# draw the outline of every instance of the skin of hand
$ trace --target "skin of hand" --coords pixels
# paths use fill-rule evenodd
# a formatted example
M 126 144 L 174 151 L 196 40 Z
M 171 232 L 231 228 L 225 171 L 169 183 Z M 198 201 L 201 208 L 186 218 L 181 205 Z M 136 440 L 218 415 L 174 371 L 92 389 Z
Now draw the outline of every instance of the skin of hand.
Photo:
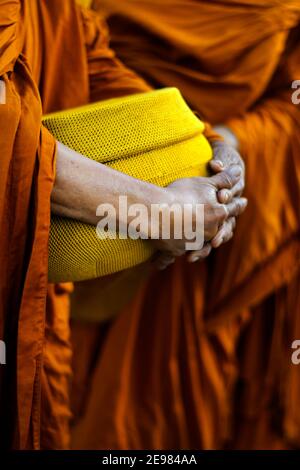
M 120 195 L 126 195 L 128 199 L 128 204 L 143 203 L 151 214 L 151 205 L 164 203 L 170 206 L 175 203 L 184 204 L 189 203 L 204 204 L 206 213 L 205 239 L 208 239 L 216 235 L 219 226 L 225 221 L 241 213 L 246 206 L 246 201 L 241 198 L 235 198 L 227 206 L 217 201 L 217 193 L 222 189 L 227 188 L 229 192 L 235 187 L 240 177 L 240 168 L 232 165 L 226 171 L 222 171 L 209 178 L 187 178 L 179 180 L 165 189 L 131 177 L 87 158 L 58 142 L 57 147 L 56 170 L 56 178 L 51 198 L 51 209 L 54 214 L 71 218 L 95 225 L 100 221 L 96 215 L 97 206 L 102 203 L 109 203 L 118 209 Z M 152 240 L 158 250 L 167 252 L 168 257 L 173 251 L 177 255 L 182 252 L 186 240 Z M 118 222 L 125 222 L 120 219 L 121 215 L 117 213 Z M 151 222 L 147 220 L 149 227 Z
M 227 126 L 214 126 L 214 130 L 225 140 L 215 141 L 211 143 L 213 150 L 213 158 L 209 165 L 212 172 L 216 174 L 225 170 L 233 165 L 237 165 L 241 169 L 240 177 L 233 187 L 230 191 L 225 187 L 218 191 L 218 199 L 220 203 L 225 204 L 231 203 L 234 197 L 240 197 L 243 192 L 245 184 L 245 166 L 243 160 L 238 151 L 239 147 L 239 143 L 234 133 Z M 230 240 L 233 236 L 234 230 L 236 226 L 236 217 L 228 217 L 220 227 L 218 233 L 208 242 L 204 246 L 201 250 L 194 251 L 187 256 L 188 262 L 195 262 L 206 258 L 210 253 L 213 248 L 217 248 Z M 175 258 L 165 252 L 157 261 L 161 269 L 162 269 L 175 261 Z
M 226 169 L 232 165 L 236 165 L 240 167 L 241 171 L 241 175 L 239 180 L 235 186 L 232 190 L 230 194 L 225 189 L 220 191 L 218 196 L 221 203 L 226 203 L 230 201 L 230 197 L 241 196 L 244 190 L 245 184 L 245 165 L 242 158 L 236 149 L 225 142 L 217 141 L 212 144 L 213 152 L 213 158 L 210 163 L 211 170 L 215 173 Z
M 245 165 L 238 151 L 239 147 L 239 143 L 235 135 L 227 126 L 214 126 L 214 130 L 223 137 L 224 141 L 216 141 L 211 143 L 213 150 L 213 158 L 210 164 L 210 168 L 214 174 L 227 169 L 228 168 L 233 165 L 238 165 L 241 170 L 240 178 L 229 193 L 225 188 L 220 190 L 218 193 L 218 199 L 220 203 L 226 204 L 231 202 L 234 197 L 242 195 L 245 185 Z M 188 256 L 188 261 L 193 262 L 200 260 L 206 257 L 210 254 L 212 248 L 217 248 L 224 243 L 228 242 L 233 237 L 233 233 L 236 226 L 236 217 L 230 217 L 224 222 L 216 236 L 199 251 L 195 251 Z
M 213 130 L 222 137 L 224 142 L 228 144 L 229 146 L 234 148 L 237 151 L 239 151 L 239 143 L 238 139 L 232 130 L 228 126 L 224 125 L 217 125 L 213 127 Z
M 236 187 L 241 175 L 241 170 L 239 166 L 231 165 L 227 170 L 219 173 L 211 177 L 201 177 L 180 179 L 169 185 L 167 189 L 173 193 L 175 204 L 191 204 L 194 208 L 197 204 L 204 203 L 204 236 L 205 242 L 208 242 L 218 236 L 220 227 L 224 230 L 223 241 L 224 242 L 231 238 L 235 222 L 235 217 L 239 216 L 246 208 L 247 202 L 246 198 L 234 197 L 231 194 L 232 189 Z M 185 244 L 187 240 L 159 240 L 156 244 L 157 248 L 162 252 L 160 257 L 156 261 L 158 268 L 163 269 L 174 262 L 176 257 L 181 256 L 185 253 Z M 188 261 L 193 262 L 205 258 L 211 251 L 211 243 L 205 243 L 204 247 L 198 251 L 194 251 L 188 255 Z M 219 191 L 224 189 L 225 187 L 230 194 L 230 202 L 223 204 L 219 202 L 218 197 Z

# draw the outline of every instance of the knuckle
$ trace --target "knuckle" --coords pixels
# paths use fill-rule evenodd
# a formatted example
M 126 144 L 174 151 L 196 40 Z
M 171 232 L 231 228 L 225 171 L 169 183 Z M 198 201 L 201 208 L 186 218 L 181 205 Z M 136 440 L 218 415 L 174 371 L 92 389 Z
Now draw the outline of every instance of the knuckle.
M 239 214 L 241 210 L 241 205 L 239 200 L 236 200 L 235 203 L 235 209 L 234 211 L 236 215 L 240 215 Z
M 230 206 L 229 213 L 229 214 L 231 217 L 236 216 L 237 209 L 237 205 L 236 201 L 233 201 Z
M 227 173 L 229 172 L 224 172 L 224 182 L 230 189 L 232 188 L 234 183 L 233 182 L 232 177 Z
M 244 177 L 240 182 L 240 190 L 242 190 L 242 192 L 245 188 L 245 182 Z
M 222 222 L 224 222 L 228 216 L 228 210 L 226 206 L 224 205 L 220 205 L 217 211 L 218 211 L 218 219 Z

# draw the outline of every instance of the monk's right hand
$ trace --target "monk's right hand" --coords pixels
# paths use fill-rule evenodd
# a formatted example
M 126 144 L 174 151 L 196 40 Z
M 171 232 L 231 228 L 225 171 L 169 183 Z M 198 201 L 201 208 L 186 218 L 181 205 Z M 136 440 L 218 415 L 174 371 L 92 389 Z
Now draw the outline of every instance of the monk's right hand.
M 232 228 L 230 221 L 244 210 L 247 201 L 242 198 L 236 198 L 226 205 L 218 201 L 217 194 L 221 188 L 233 189 L 240 176 L 240 169 L 233 165 L 209 178 L 187 178 L 176 181 L 166 189 L 132 177 L 89 159 L 58 142 L 57 143 L 56 176 L 51 198 L 51 212 L 61 217 L 67 217 L 96 226 L 99 221 L 97 211 L 99 204 L 108 203 L 115 208 L 117 223 L 129 224 L 128 215 L 120 211 L 120 195 L 126 195 L 132 204 L 143 204 L 147 209 L 144 222 L 140 225 L 148 227 L 144 238 L 151 238 L 151 229 L 149 235 L 149 215 L 154 204 L 171 206 L 175 203 L 181 205 L 183 209 L 185 204 L 195 207 L 194 220 L 197 220 L 196 214 L 197 204 L 204 204 L 205 223 L 203 227 L 205 240 L 210 240 L 216 233 L 224 221 L 229 222 L 223 225 L 231 234 Z M 192 240 L 174 239 L 174 233 L 170 230 L 171 237 L 164 239 L 152 240 L 158 250 L 166 252 L 171 259 L 185 253 L 185 244 Z M 156 228 L 160 231 L 159 221 Z M 207 246 L 203 251 L 207 251 Z
M 196 226 L 196 205 L 204 204 L 204 240 L 206 242 L 212 240 L 217 234 L 221 226 L 224 226 L 224 222 L 229 221 L 238 216 L 244 211 L 247 205 L 247 199 L 240 197 L 233 198 L 229 204 L 221 204 L 218 200 L 218 192 L 222 189 L 226 189 L 230 192 L 235 187 L 241 176 L 241 167 L 232 165 L 227 169 L 211 177 L 197 177 L 180 179 L 169 185 L 167 190 L 172 196 L 173 203 L 180 204 L 183 208 L 186 203 L 194 208 L 192 217 L 194 218 L 193 222 Z M 168 240 L 162 239 L 155 241 L 156 247 L 163 253 L 158 259 L 158 266 L 162 269 L 173 262 L 175 257 L 183 255 L 186 251 L 186 246 L 187 240 L 183 238 L 179 240 L 172 238 Z M 228 231 L 232 231 L 231 225 L 227 223 Z M 224 239 L 230 234 L 224 233 Z

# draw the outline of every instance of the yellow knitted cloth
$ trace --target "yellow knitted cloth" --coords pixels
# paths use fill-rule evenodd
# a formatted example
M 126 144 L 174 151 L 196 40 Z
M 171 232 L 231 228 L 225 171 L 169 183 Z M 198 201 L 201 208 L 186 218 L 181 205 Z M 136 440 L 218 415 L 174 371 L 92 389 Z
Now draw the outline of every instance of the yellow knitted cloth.
M 165 186 L 179 178 L 206 175 L 206 166 L 212 155 L 211 147 L 203 135 L 204 125 L 193 113 L 183 99 L 179 91 L 173 87 L 160 90 L 108 100 L 78 108 L 44 116 L 43 123 L 55 137 L 59 141 L 89 158 L 108 165 L 116 170 L 160 186 Z M 151 243 L 147 241 L 126 239 L 110 239 L 100 240 L 97 236 L 96 227 L 66 218 L 52 216 L 50 235 L 49 258 L 49 281 L 54 282 L 87 280 L 120 271 L 138 264 L 148 259 L 153 253 Z

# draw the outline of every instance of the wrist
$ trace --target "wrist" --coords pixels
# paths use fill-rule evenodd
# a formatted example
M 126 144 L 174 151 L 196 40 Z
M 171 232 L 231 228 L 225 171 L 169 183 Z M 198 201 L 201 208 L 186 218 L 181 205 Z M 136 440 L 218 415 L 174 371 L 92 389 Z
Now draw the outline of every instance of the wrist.
M 129 190 L 123 197 L 126 196 L 125 200 L 126 210 L 123 205 L 123 210 L 118 209 L 117 215 L 118 224 L 128 230 L 131 224 L 135 221 L 134 226 L 138 221 L 140 225 L 139 230 L 141 238 L 146 239 L 156 238 L 160 237 L 161 231 L 160 222 L 160 218 L 155 217 L 158 211 L 159 206 L 165 204 L 169 206 L 172 205 L 174 197 L 166 188 L 161 187 L 139 180 L 134 180 L 134 183 Z M 159 234 L 156 236 L 153 234 Z
M 215 126 L 214 129 L 224 140 L 224 141 L 219 140 L 212 143 L 212 146 L 219 145 L 229 145 L 235 149 L 236 150 L 240 149 L 239 148 L 239 142 L 237 137 L 232 130 L 227 126 L 222 126 Z

